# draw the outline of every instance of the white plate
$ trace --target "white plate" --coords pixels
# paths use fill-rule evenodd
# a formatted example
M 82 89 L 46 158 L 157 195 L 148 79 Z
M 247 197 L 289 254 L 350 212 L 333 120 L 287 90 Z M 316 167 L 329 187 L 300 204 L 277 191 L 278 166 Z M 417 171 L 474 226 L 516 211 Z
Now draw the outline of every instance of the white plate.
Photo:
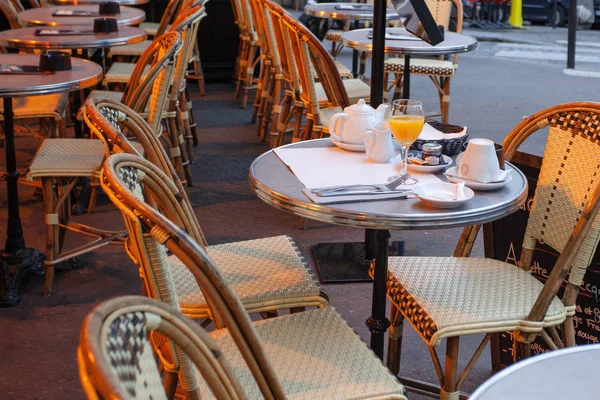
M 512 181 L 512 174 L 509 174 L 504 181 L 493 183 L 482 183 L 468 180 L 464 180 L 456 176 L 449 176 L 458 174 L 457 167 L 452 167 L 447 170 L 445 176 L 452 182 L 459 183 L 464 182 L 466 186 L 474 190 L 483 191 L 489 191 L 501 188 L 508 184 L 508 183 Z
M 432 173 L 437 172 L 443 170 L 452 165 L 453 161 L 450 156 L 443 155 L 444 161 L 445 159 L 445 164 L 432 166 L 433 165 L 421 165 L 407 164 L 407 169 L 415 172 L 428 173 Z M 409 158 L 411 153 L 409 152 Z
M 363 144 L 350 144 L 335 140 L 331 135 L 330 139 L 333 144 L 345 150 L 357 152 L 365 152 L 367 147 Z
M 460 199 L 461 200 L 456 199 L 457 185 L 453 183 L 433 183 L 431 184 L 425 184 L 417 185 L 413 188 L 413 192 L 420 200 L 429 205 L 438 208 L 454 208 L 459 206 L 469 200 L 474 196 L 474 191 L 466 187 L 463 188 L 464 198 Z

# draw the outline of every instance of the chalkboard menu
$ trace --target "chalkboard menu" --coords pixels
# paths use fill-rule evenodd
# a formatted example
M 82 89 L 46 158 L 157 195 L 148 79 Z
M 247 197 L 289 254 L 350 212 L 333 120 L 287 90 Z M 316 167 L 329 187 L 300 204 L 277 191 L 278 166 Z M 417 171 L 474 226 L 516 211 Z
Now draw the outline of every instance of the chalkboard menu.
M 520 258 L 523 237 L 539 174 L 539 167 L 541 163 L 541 158 L 520 153 L 516 155 L 512 163 L 517 167 L 527 176 L 529 185 L 529 195 L 525 208 L 507 217 L 492 223 L 492 234 L 486 238 L 486 247 L 493 244 L 492 257 L 502 261 L 516 265 Z M 600 342 L 600 250 L 597 250 L 590 267 L 586 273 L 578 295 L 576 313 L 574 324 L 577 344 L 591 344 Z M 558 258 L 559 254 L 548 246 L 538 244 L 534 256 L 532 266 L 532 274 L 541 281 L 545 282 Z M 497 370 L 513 363 L 513 342 L 511 333 L 503 333 L 498 335 L 497 339 L 492 341 L 492 359 L 493 369 Z M 542 338 L 538 337 L 531 345 L 532 354 L 542 353 L 550 350 Z M 561 296 L 567 281 L 559 294 Z M 557 327 L 560 335 L 561 327 Z

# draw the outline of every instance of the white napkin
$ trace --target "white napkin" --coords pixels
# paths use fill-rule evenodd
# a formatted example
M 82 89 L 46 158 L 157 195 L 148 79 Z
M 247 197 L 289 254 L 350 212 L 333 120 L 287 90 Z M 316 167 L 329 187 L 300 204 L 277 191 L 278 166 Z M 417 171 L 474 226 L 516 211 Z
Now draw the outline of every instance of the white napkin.
M 464 127 L 462 131 L 457 133 L 444 133 L 434 128 L 426 122 L 423 127 L 422 131 L 418 138 L 418 139 L 423 140 L 434 140 L 451 139 L 460 137 L 464 136 L 467 132 L 467 127 Z
M 321 147 L 317 148 L 278 148 L 273 151 L 290 169 L 306 188 L 303 192 L 311 201 L 317 204 L 327 204 L 357 201 L 369 201 L 386 200 L 405 196 L 401 193 L 368 195 L 356 195 L 333 197 L 320 197 L 311 193 L 311 189 L 342 185 L 365 184 L 387 184 L 389 177 L 399 174 L 399 166 L 395 157 L 388 163 L 383 164 L 370 162 L 367 158 L 365 153 L 348 151 L 335 147 Z M 415 173 L 411 172 L 411 175 L 418 179 L 420 183 L 438 183 L 443 181 L 433 174 Z M 398 189 L 410 189 L 415 185 L 400 185 Z

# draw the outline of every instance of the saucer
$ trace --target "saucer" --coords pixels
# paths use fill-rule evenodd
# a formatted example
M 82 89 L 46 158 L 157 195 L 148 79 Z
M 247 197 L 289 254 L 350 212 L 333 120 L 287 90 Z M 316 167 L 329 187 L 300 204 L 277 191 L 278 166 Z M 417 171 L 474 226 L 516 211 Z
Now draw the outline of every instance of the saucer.
M 366 147 L 364 143 L 362 144 L 350 144 L 335 140 L 331 135 L 330 139 L 333 144 L 345 150 L 357 152 L 364 152 L 366 151 Z
M 433 183 L 431 184 L 426 184 L 418 185 L 413 188 L 413 193 L 423 202 L 431 206 L 439 208 L 454 208 L 459 206 L 474 197 L 474 192 L 469 188 L 463 186 L 463 191 L 464 197 L 460 199 L 456 199 L 457 193 L 457 184 L 451 183 Z
M 418 165 L 407 163 L 407 169 L 414 172 L 428 173 L 432 173 L 437 172 L 443 170 L 452 165 L 453 161 L 451 157 L 444 155 L 443 154 L 443 158 L 446 164 L 440 165 Z M 408 157 L 415 153 L 409 152 Z
M 489 191 L 498 189 L 503 187 L 512 181 L 512 174 L 509 174 L 504 180 L 500 182 L 490 183 L 483 183 L 470 180 L 462 179 L 455 175 L 458 175 L 457 167 L 452 167 L 447 170 L 445 176 L 452 182 L 459 183 L 464 182 L 466 186 L 474 190 L 483 191 Z M 449 176 L 454 175 L 456 176 Z

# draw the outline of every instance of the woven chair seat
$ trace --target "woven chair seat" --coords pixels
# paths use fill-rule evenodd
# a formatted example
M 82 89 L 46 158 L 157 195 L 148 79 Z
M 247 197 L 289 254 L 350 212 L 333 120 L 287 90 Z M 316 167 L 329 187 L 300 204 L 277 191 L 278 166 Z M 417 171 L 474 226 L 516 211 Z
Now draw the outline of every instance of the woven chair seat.
M 64 112 L 68 103 L 68 93 L 58 93 L 45 95 L 21 97 L 13 98 L 13 111 L 16 119 L 29 118 L 39 118 L 37 117 L 60 119 L 64 114 Z M 1 114 L 3 110 L 3 104 L 0 103 L 0 120 L 4 120 Z
M 333 42 L 341 42 L 341 36 L 344 31 L 340 30 L 330 30 L 326 32 L 325 40 Z
M 92 176 L 99 177 L 101 167 L 105 154 L 104 145 L 100 140 L 88 139 L 49 138 L 44 140 L 35 155 L 28 174 L 28 179 L 43 177 L 88 177 Z
M 270 304 L 275 309 L 309 305 L 320 306 L 326 305 L 326 300 L 321 288 L 293 240 L 287 236 L 272 237 L 211 246 L 208 247 L 209 256 L 224 273 L 249 312 L 258 309 L 265 310 Z M 199 318 L 208 316 L 208 307 L 204 297 L 191 273 L 176 256 L 171 255 L 168 260 L 176 287 L 181 309 L 185 314 Z
M 289 399 L 362 399 L 366 398 L 405 399 L 403 387 L 333 308 L 329 307 L 255 322 L 258 337 L 266 352 L 275 372 Z M 262 399 L 263 397 L 245 362 L 234 343 L 227 329 L 220 329 L 210 333 L 230 365 L 249 399 Z M 211 393 L 205 392 L 202 398 L 214 398 Z M 207 385 L 202 384 L 201 388 L 206 391 Z
M 140 23 L 139 28 L 145 30 L 148 36 L 156 36 L 159 27 L 159 23 L 151 22 L 144 22 Z
M 110 52 L 111 56 L 137 56 L 137 57 L 141 56 L 144 51 L 149 47 L 152 42 L 151 40 L 147 40 L 134 44 L 111 47 Z
M 527 272 L 513 265 L 492 259 L 431 257 L 390 257 L 387 287 L 387 294 L 429 346 L 438 346 L 443 338 L 471 334 L 520 330 L 526 332 L 539 332 L 545 327 L 561 324 L 567 316 L 567 311 L 557 296 L 553 300 L 543 322 L 528 322 L 526 319 L 544 285 Z M 369 272 L 373 276 L 373 265 Z
M 134 70 L 136 64 L 132 63 L 120 62 L 114 62 L 109 69 L 105 74 L 103 80 L 103 85 L 106 86 L 107 84 L 116 83 L 127 84 Z M 150 66 L 147 66 L 144 71 L 143 75 L 147 74 L 150 69 Z
M 453 62 L 436 59 L 427 59 L 411 58 L 410 63 L 410 70 L 411 74 L 433 75 L 438 76 L 445 76 L 449 77 L 453 76 L 455 70 Z M 404 69 L 404 57 L 399 57 L 397 58 L 390 58 L 385 61 L 384 66 L 384 72 L 393 73 L 403 73 Z
M 348 95 L 349 100 L 351 104 L 356 103 L 359 99 L 363 99 L 368 102 L 370 97 L 370 86 L 366 83 L 359 79 L 344 79 L 342 81 Z M 319 104 L 329 103 L 325 92 L 322 86 L 322 84 L 317 82 L 315 85 L 316 92 Z
M 321 108 L 319 109 L 320 119 L 324 129 L 328 131 L 328 127 L 329 121 L 334 114 L 338 113 L 343 111 L 341 107 L 332 107 L 328 108 Z
M 334 59 L 334 63 L 341 77 L 344 78 L 353 79 L 353 75 L 351 70 L 339 60 Z

